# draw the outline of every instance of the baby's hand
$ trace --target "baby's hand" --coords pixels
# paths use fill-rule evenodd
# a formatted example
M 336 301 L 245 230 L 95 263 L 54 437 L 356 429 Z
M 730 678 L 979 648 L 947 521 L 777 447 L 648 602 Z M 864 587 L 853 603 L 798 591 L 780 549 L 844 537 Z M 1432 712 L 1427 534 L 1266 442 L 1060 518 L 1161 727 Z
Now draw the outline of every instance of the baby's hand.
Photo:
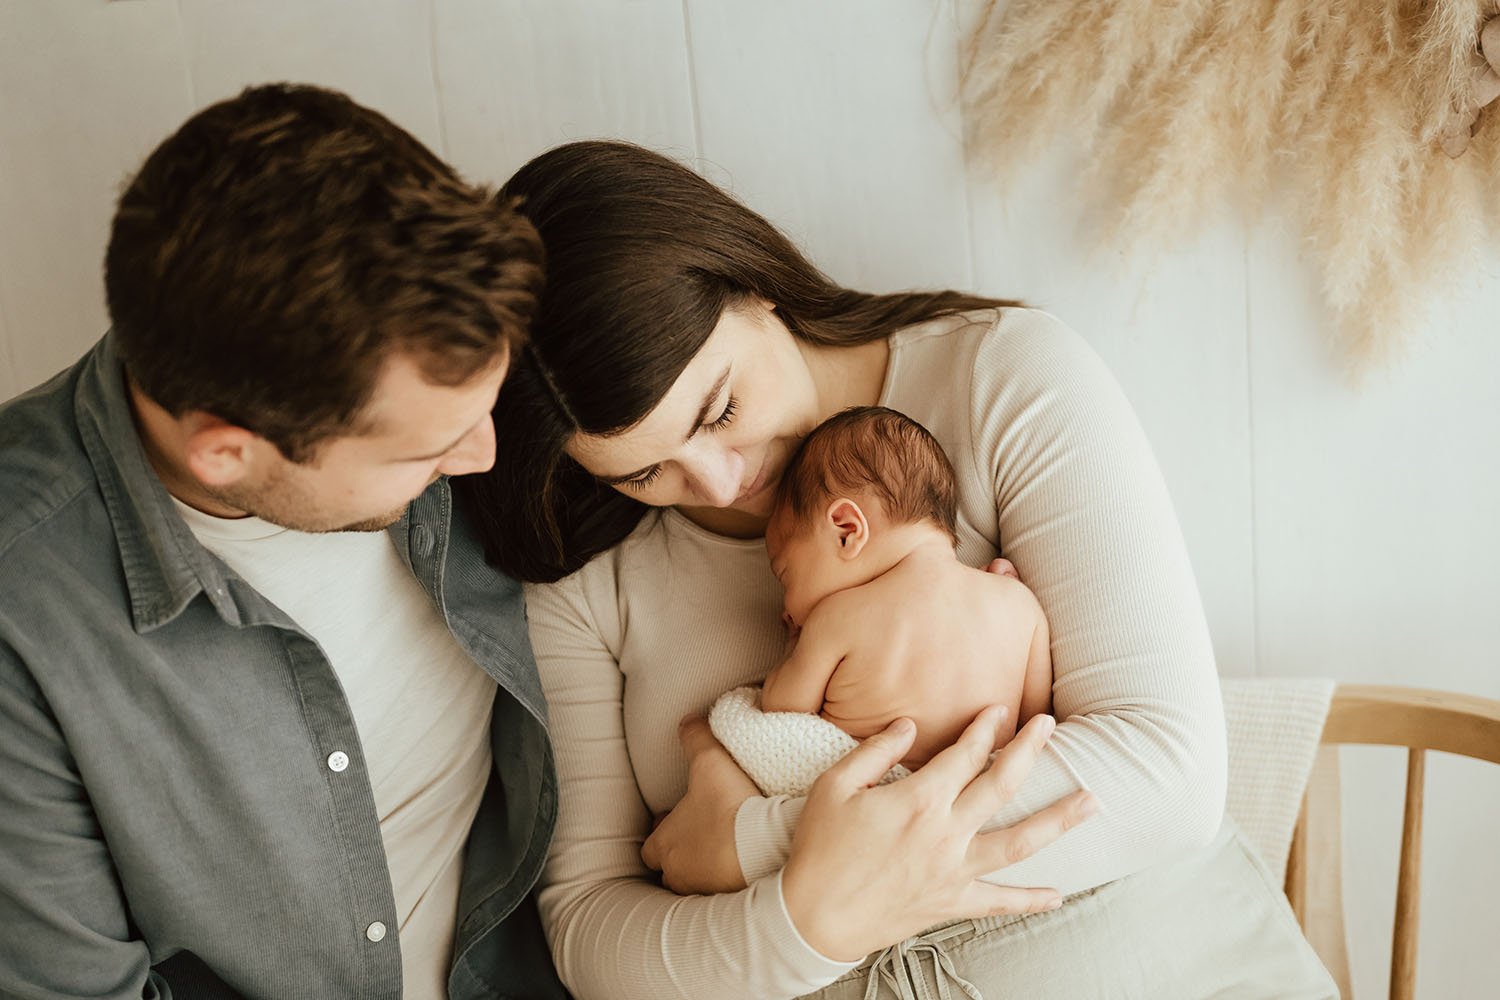
M 1008 559 L 997 557 L 987 566 L 987 572 L 1010 577 L 1016 579 L 1020 578 L 1013 564 Z

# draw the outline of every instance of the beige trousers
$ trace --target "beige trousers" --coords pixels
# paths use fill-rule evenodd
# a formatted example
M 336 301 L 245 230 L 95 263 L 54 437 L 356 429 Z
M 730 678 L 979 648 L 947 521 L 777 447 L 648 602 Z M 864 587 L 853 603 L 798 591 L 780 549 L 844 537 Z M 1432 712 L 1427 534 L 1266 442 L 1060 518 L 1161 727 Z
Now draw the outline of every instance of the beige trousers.
M 1191 854 L 1068 898 L 1060 909 L 1044 914 L 988 918 L 949 925 L 892 946 L 812 996 L 827 1000 L 912 1000 L 1056 998 L 1062 1000 L 1338 1000 L 1337 988 L 1301 934 L 1283 892 L 1228 819 L 1211 844 Z

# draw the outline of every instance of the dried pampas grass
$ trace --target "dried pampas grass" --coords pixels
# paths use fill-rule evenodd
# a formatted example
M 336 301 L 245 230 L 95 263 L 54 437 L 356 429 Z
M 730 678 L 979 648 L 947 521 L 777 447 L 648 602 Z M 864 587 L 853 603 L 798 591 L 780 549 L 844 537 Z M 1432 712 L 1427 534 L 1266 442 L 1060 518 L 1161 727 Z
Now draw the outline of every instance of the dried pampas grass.
M 1308 248 L 1318 262 L 1335 333 L 1357 369 L 1382 361 L 1422 316 L 1421 304 L 1450 284 L 1500 222 L 1500 127 L 1490 121 L 1500 110 L 1482 113 L 1466 153 L 1452 160 L 1438 147 L 1444 129 L 1469 99 L 1481 24 L 1497 10 L 1493 0 L 1014 0 L 988 2 L 971 38 L 963 85 L 971 147 L 985 166 L 1002 176 L 1063 131 L 1081 137 L 1090 155 L 1084 182 L 1105 222 L 1098 235 L 1110 245 L 1158 246 L 1191 230 L 1213 202 L 1230 198 L 1253 213 L 1274 189 L 1300 215 Z

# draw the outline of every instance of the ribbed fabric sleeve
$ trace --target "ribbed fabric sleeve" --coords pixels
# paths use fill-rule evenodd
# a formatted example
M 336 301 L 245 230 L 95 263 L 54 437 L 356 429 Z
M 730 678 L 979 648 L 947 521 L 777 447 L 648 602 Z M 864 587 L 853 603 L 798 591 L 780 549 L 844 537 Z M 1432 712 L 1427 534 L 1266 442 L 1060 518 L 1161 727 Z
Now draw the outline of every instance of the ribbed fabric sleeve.
M 897 336 L 882 402 L 924 423 L 945 446 L 960 476 L 960 558 L 981 566 L 998 545 L 1042 603 L 1051 627 L 1056 731 L 1019 795 L 992 822 L 1007 826 L 1082 786 L 1091 789 L 1101 801 L 1100 814 L 1028 860 L 996 874 L 993 881 L 1020 886 L 1051 886 L 1068 893 L 1101 885 L 1211 840 L 1222 819 L 1227 776 L 1223 710 L 1210 638 L 1181 533 L 1162 477 L 1137 419 L 1114 379 L 1088 345 L 1052 316 L 1032 310 L 1006 310 L 994 325 L 975 317 L 925 325 Z M 763 859 L 766 844 L 789 842 L 787 835 L 763 827 L 787 819 L 789 810 L 740 810 L 739 848 Z
M 624 676 L 592 617 L 581 578 L 576 576 L 557 585 L 532 589 L 527 596 L 531 633 L 544 684 L 560 782 L 559 820 L 538 900 L 557 970 L 578 1000 L 660 1000 L 671 997 L 775 998 L 796 996 L 824 986 L 853 966 L 824 959 L 798 934 L 782 901 L 779 863 L 743 891 L 725 895 L 680 897 L 659 886 L 639 855 L 651 818 L 637 786 L 625 738 L 622 710 Z M 658 722 L 675 740 L 676 717 L 666 712 Z
M 789 855 L 792 836 L 807 799 L 801 797 L 776 796 L 750 798 L 741 806 L 736 818 L 736 841 L 741 870 L 748 882 L 780 869 Z
M 1026 309 L 939 320 L 895 334 L 882 402 L 923 422 L 944 446 L 960 475 L 959 557 L 979 567 L 1003 549 L 1041 601 L 1051 623 L 1057 732 L 1020 794 L 994 821 L 1007 825 L 1081 786 L 1101 798 L 1102 813 L 1028 861 L 1004 870 L 997 881 L 1078 890 L 1118 878 L 1213 838 L 1223 812 L 1226 756 L 1222 705 L 1205 619 L 1170 500 L 1143 433 L 1120 389 L 1088 346 L 1052 317 Z M 780 592 L 761 543 L 714 536 L 670 510 L 649 516 L 628 540 L 558 584 L 528 588 L 532 637 L 549 703 L 562 789 L 558 826 L 541 896 L 542 915 L 563 980 L 580 997 L 790 997 L 819 988 L 850 967 L 822 959 L 803 942 L 786 915 L 775 874 L 784 862 L 802 801 L 752 798 L 736 818 L 737 848 L 750 890 L 718 897 L 681 899 L 655 885 L 638 856 L 653 813 L 670 809 L 685 791 L 687 771 L 675 725 L 686 712 L 703 712 L 724 691 L 761 680 L 781 655 Z

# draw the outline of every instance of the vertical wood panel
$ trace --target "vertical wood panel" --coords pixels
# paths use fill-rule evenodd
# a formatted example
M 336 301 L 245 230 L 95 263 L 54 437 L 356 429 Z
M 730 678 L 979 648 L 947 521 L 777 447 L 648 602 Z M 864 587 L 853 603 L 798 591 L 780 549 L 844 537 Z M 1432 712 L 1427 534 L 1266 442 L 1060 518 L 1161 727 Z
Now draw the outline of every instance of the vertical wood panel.
M 1265 671 L 1440 688 L 1500 698 L 1500 672 L 1494 668 L 1500 643 L 1500 569 L 1494 554 L 1500 547 L 1500 410 L 1494 385 L 1500 358 L 1493 317 L 1500 313 L 1500 253 L 1478 262 L 1463 290 L 1440 303 L 1405 357 L 1355 387 L 1320 333 L 1326 325 L 1310 266 L 1298 258 L 1295 219 L 1272 219 L 1255 231 L 1249 258 L 1256 483 L 1256 563 L 1260 596 L 1260 644 Z M 1430 765 L 1424 878 L 1429 888 L 1418 964 L 1419 996 L 1475 996 L 1480 984 L 1500 979 L 1491 900 L 1500 889 L 1500 858 L 1493 846 L 1500 829 L 1500 776 L 1492 766 L 1461 787 L 1449 778 L 1451 762 L 1438 757 Z M 1347 773 L 1349 842 L 1346 886 L 1355 995 L 1385 995 L 1399 828 L 1399 760 L 1378 768 L 1359 763 Z
M 1257 673 L 1252 537 L 1254 533 L 1246 329 L 1245 229 L 1230 213 L 1205 221 L 1202 234 L 1177 246 L 1132 256 L 1098 246 L 1076 208 L 1086 200 L 1078 187 L 1083 162 L 1068 136 L 1061 134 L 1043 158 L 1004 180 L 988 175 L 981 165 L 970 165 L 970 185 L 977 285 L 987 292 L 1021 299 L 1057 314 L 1091 341 L 1119 379 L 1145 427 L 1172 494 L 1204 602 L 1221 674 L 1242 675 Z M 974 0 L 961 0 L 957 8 L 964 23 L 972 23 Z
M 687 6 L 703 155 L 707 174 L 797 238 L 817 262 L 843 283 L 876 290 L 929 286 L 968 286 L 971 282 L 962 149 L 957 108 L 953 101 L 953 28 L 944 3 L 895 0 L 848 0 L 811 4 L 790 0 L 739 5 L 688 0 Z
M 102 260 L 117 190 L 155 144 L 179 124 L 190 108 L 174 6 L 164 0 L 140 0 L 132 3 L 13 3 L 0 8 L 0 299 L 4 303 L 14 388 L 25 389 L 71 363 L 104 332 L 107 323 L 102 283 Z
M 441 155 L 443 144 L 435 94 L 431 53 L 431 13 L 427 3 L 416 0 L 326 0 L 247 3 L 242 0 L 181 0 L 182 20 L 196 103 L 200 107 L 234 95 L 249 84 L 280 81 L 309 82 L 344 91 L 356 100 L 382 112 Z
M 538 152 L 571 140 L 596 137 L 624 138 L 687 159 L 696 152 L 686 43 L 681 0 L 634 0 L 603 4 L 582 0 L 436 0 L 435 47 L 440 99 L 452 162 L 470 177 L 499 183 Z

